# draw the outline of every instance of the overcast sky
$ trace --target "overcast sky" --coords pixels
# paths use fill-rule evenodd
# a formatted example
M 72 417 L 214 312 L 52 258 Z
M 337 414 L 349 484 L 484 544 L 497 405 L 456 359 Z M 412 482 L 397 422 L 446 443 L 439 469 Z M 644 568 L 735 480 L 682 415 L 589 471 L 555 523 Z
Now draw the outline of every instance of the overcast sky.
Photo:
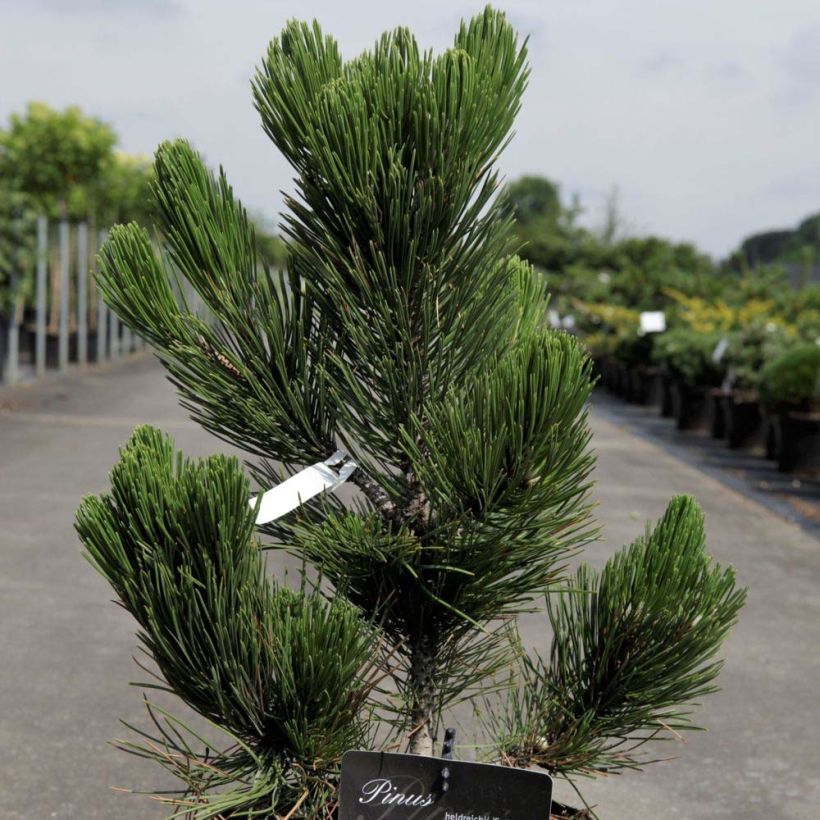
M 634 233 L 653 233 L 695 242 L 715 255 L 725 254 L 750 232 L 793 225 L 806 214 L 820 210 L 820 3 L 813 0 L 511 0 L 497 4 L 530 41 L 531 81 L 517 125 L 517 136 L 501 160 L 508 179 L 529 172 L 557 179 L 566 195 L 579 193 L 589 224 L 600 220 L 605 193 L 617 185 L 622 209 Z M 115 126 L 125 150 L 149 154 L 163 138 L 187 136 L 214 165 L 222 163 L 246 205 L 275 219 L 281 207 L 280 189 L 291 187 L 289 168 L 262 132 L 250 99 L 249 80 L 268 42 L 289 18 L 317 18 L 349 57 L 370 46 L 382 31 L 400 24 L 411 26 L 423 47 L 448 47 L 460 19 L 478 12 L 483 3 L 457 0 L 335 0 L 231 0 L 0 0 L 0 122 L 34 98 L 59 107 L 74 103 Z

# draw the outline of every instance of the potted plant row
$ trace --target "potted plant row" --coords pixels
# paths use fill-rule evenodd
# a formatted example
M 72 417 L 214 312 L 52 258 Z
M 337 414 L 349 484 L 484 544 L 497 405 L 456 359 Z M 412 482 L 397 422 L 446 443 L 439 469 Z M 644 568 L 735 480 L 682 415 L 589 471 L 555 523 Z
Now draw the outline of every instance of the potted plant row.
M 817 343 L 816 321 L 812 314 L 793 325 L 780 320 L 756 320 L 730 333 L 698 331 L 682 326 L 657 335 L 629 335 L 623 331 L 593 334 L 587 339 L 604 388 L 630 402 L 659 404 L 662 416 L 673 417 L 681 430 L 707 427 L 712 437 L 725 440 L 729 448 L 736 449 L 764 441 L 768 458 L 777 461 L 779 471 L 789 472 L 810 459 L 814 451 L 813 440 L 820 431 L 820 347 Z
M 792 470 L 815 452 L 816 435 L 820 430 L 820 346 L 813 341 L 792 347 L 764 367 L 761 378 L 760 393 L 768 428 L 767 442 L 769 455 L 777 460 L 779 470 L 785 473 Z
M 710 392 L 721 385 L 723 377 L 723 369 L 713 356 L 717 340 L 714 334 L 701 334 L 686 328 L 676 328 L 655 337 L 652 356 L 666 378 L 671 404 L 671 414 L 676 419 L 677 427 L 682 430 L 698 426 L 708 418 Z

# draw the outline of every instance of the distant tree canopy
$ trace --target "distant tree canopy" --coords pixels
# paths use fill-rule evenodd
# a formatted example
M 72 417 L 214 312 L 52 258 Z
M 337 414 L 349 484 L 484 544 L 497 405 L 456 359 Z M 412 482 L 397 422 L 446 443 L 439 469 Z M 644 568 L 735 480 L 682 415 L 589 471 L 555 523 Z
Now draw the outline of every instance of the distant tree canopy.
M 0 129 L 0 282 L 4 265 L 9 267 L 11 236 L 22 235 L 24 222 L 18 217 L 11 223 L 11 212 L 44 214 L 51 219 L 90 220 L 102 226 L 135 221 L 148 227 L 155 222 L 154 172 L 151 158 L 116 150 L 118 137 L 109 125 L 74 106 L 58 111 L 41 102 L 30 102 L 23 113 L 12 114 L 6 129 Z M 284 267 L 288 251 L 285 244 L 261 217 L 254 220 L 260 261 L 272 267 Z
M 87 115 L 74 105 L 58 112 L 42 102 L 30 102 L 23 113 L 12 114 L 6 129 L 0 129 L 0 185 L 27 198 L 31 208 L 53 219 L 91 220 L 103 225 L 134 220 L 148 225 L 153 219 L 153 198 L 151 193 L 152 165 L 149 159 L 116 150 L 117 136 L 110 126 L 98 119 Z
M 113 153 L 103 167 L 93 191 L 98 220 L 105 224 L 123 223 L 130 221 L 136 221 L 142 224 L 151 224 L 154 218 L 154 198 L 152 188 L 154 177 L 153 163 L 151 158 L 117 151 Z
M 794 232 L 789 230 L 777 230 L 758 233 L 751 236 L 744 240 L 741 245 L 741 252 L 749 264 L 753 265 L 770 263 L 781 259 L 788 248 L 794 236 Z
M 586 233 L 575 224 L 579 211 L 576 203 L 566 206 L 562 203 L 559 185 L 545 177 L 528 175 L 508 184 L 505 191 L 516 221 L 516 239 L 518 243 L 516 250 L 520 256 L 539 268 L 546 270 L 560 270 L 575 259 L 580 251 L 580 246 L 586 241 Z
M 569 205 L 563 204 L 558 184 L 544 177 L 526 176 L 507 185 L 506 194 L 516 220 L 517 253 L 546 274 L 549 288 L 555 297 L 578 298 L 591 301 L 603 301 L 647 309 L 659 308 L 665 301 L 664 289 L 673 288 L 685 293 L 706 293 L 716 288 L 715 267 L 711 259 L 689 243 L 676 243 L 655 236 L 618 238 L 617 224 L 621 221 L 619 215 L 610 213 L 602 232 L 591 231 L 579 225 L 580 203 L 575 199 Z
M 537 220 L 546 219 L 558 222 L 562 212 L 559 185 L 544 177 L 528 175 L 513 182 L 507 186 L 506 193 L 513 207 L 516 219 L 519 224 L 528 224 Z
M 751 235 L 742 242 L 734 260 L 738 261 L 738 254 L 742 261 L 751 266 L 779 263 L 803 263 L 808 260 L 814 263 L 820 262 L 820 213 L 816 213 L 800 222 L 796 229 L 772 230 Z
M 36 207 L 52 216 L 69 217 L 83 217 L 94 207 L 93 190 L 99 187 L 100 179 L 110 161 L 117 138 L 112 129 L 100 120 L 87 116 L 74 106 L 59 112 L 42 103 L 32 101 L 23 114 L 11 114 L 8 130 L 0 132 L 0 176 L 7 185 L 30 196 Z

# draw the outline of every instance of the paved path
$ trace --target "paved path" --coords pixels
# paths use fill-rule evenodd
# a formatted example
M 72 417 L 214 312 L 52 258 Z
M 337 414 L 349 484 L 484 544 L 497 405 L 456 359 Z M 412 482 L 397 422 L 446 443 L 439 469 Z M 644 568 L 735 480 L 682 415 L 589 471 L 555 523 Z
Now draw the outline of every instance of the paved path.
M 816 436 L 803 441 L 803 462 L 798 470 L 786 473 L 779 473 L 776 462 L 765 457 L 765 444 L 762 430 L 743 448 L 731 450 L 725 440 L 712 438 L 706 427 L 683 431 L 678 430 L 673 419 L 660 417 L 658 406 L 630 404 L 600 388 L 594 395 L 598 415 L 641 437 L 648 438 L 679 459 L 714 477 L 742 494 L 749 496 L 781 516 L 798 524 L 811 535 L 820 538 L 820 450 Z
M 197 456 L 224 447 L 186 419 L 157 366 L 147 358 L 0 392 L 0 816 L 3 820 L 160 818 L 164 813 L 144 798 L 117 795 L 109 786 L 156 786 L 158 773 L 105 746 L 108 739 L 121 734 L 117 718 L 142 722 L 139 693 L 125 684 L 138 676 L 130 657 L 136 646 L 130 617 L 110 603 L 110 590 L 82 559 L 71 521 L 82 495 L 102 490 L 115 455 L 135 424 L 149 422 L 169 430 L 182 448 Z M 602 416 L 593 414 L 598 465 L 596 494 L 605 535 L 586 555 L 600 565 L 616 546 L 635 537 L 648 518 L 658 517 L 671 493 L 693 492 L 705 506 L 712 552 L 721 560 L 732 562 L 751 591 L 748 606 L 728 646 L 722 692 L 706 702 L 699 716 L 712 731 L 688 737 L 686 745 L 670 744 L 661 751 L 681 758 L 636 774 L 588 784 L 585 794 L 599 805 L 603 820 L 657 820 L 731 818 L 774 820 L 818 817 L 820 807 L 820 543 L 802 530 Z M 542 621 L 529 618 L 523 625 L 524 639 L 533 645 L 544 641 Z

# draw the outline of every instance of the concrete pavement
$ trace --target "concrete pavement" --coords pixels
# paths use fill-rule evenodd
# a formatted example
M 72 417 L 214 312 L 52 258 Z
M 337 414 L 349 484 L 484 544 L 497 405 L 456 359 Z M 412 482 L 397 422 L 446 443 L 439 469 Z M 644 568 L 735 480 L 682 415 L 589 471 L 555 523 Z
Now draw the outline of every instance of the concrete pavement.
M 146 799 L 112 793 L 110 786 L 153 787 L 160 783 L 158 771 L 106 746 L 108 739 L 122 734 L 118 718 L 143 723 L 140 695 L 126 683 L 142 677 L 130 658 L 136 646 L 131 618 L 110 602 L 111 591 L 82 558 L 71 522 L 82 495 L 106 488 L 106 475 L 134 425 L 149 422 L 169 431 L 185 451 L 197 456 L 226 447 L 186 419 L 159 367 L 145 354 L 131 361 L 0 391 L 0 819 L 15 820 L 117 818 L 123 820 L 164 817 L 164 811 Z M 820 817 L 820 541 L 651 443 L 593 412 L 594 443 L 599 459 L 595 494 L 605 537 L 587 550 L 586 559 L 599 566 L 617 546 L 633 539 L 676 492 L 692 492 L 705 507 L 711 551 L 719 560 L 735 564 L 741 581 L 750 587 L 749 603 L 726 649 L 723 692 L 706 701 L 697 716 L 711 730 L 661 748 L 662 755 L 678 755 L 678 761 L 650 766 L 645 772 L 581 784 L 603 818 L 622 820 L 742 818 L 746 820 L 790 820 Z M 527 644 L 546 643 L 542 618 L 527 617 L 521 628 Z M 559 794 L 571 803 L 571 793 L 561 787 Z

